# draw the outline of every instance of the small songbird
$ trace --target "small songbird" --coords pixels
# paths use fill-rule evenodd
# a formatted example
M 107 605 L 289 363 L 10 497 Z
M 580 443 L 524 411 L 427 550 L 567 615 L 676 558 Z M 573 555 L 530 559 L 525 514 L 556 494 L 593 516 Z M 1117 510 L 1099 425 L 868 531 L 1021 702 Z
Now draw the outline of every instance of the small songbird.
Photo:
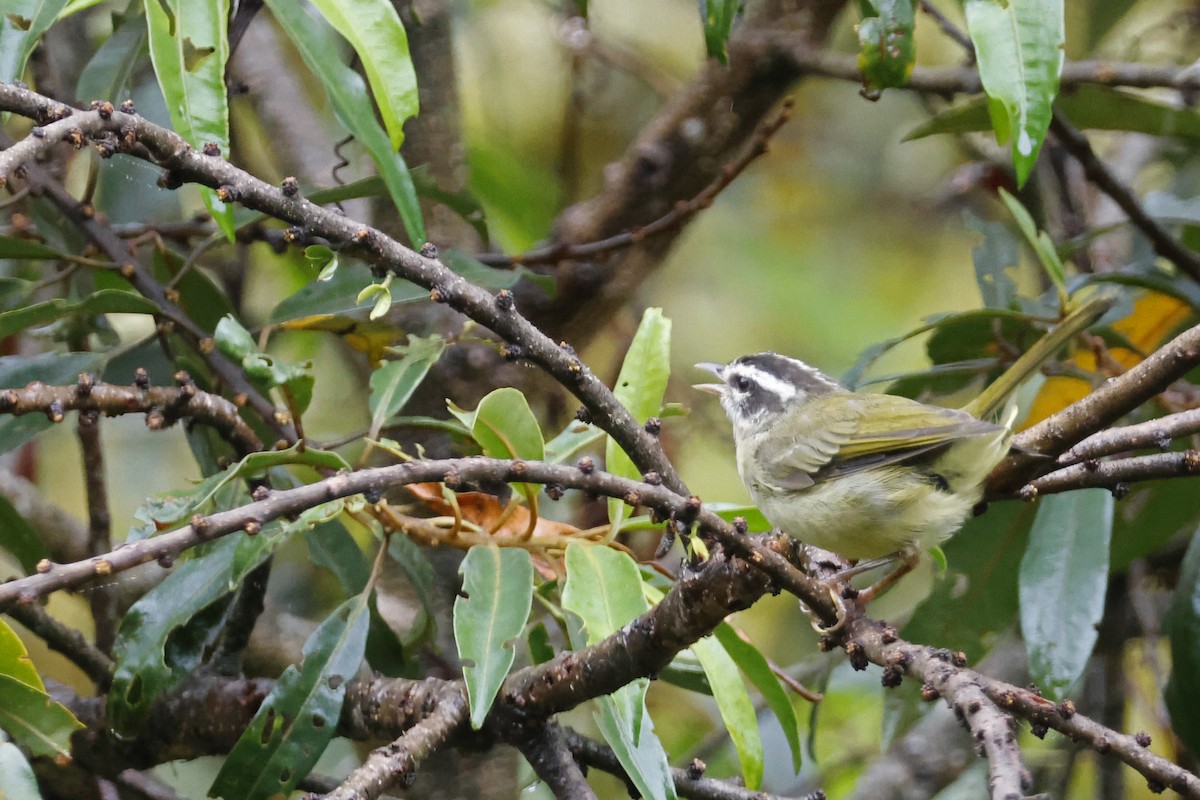
M 800 360 L 770 352 L 741 357 L 727 364 L 700 363 L 696 366 L 715 373 L 721 383 L 696 385 L 697 389 L 718 395 L 732 424 L 739 474 L 768 522 L 801 541 L 834 552 L 852 560 L 870 560 L 869 566 L 901 559 L 900 573 L 909 571 L 923 552 L 955 534 L 982 497 L 985 478 L 1010 450 L 1012 416 L 1000 423 L 990 421 L 1016 388 L 1068 341 L 1098 319 L 1114 303 L 1111 295 L 1100 295 L 1064 318 L 965 409 L 950 409 L 892 395 L 852 391 Z

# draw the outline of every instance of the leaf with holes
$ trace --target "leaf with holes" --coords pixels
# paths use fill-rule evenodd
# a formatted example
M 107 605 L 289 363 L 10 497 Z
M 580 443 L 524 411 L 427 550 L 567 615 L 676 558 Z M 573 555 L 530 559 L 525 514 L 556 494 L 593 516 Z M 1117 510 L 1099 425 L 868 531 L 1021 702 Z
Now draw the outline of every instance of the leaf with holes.
M 462 592 L 455 600 L 453 614 L 454 633 L 468 693 L 472 728 L 477 730 L 481 727 L 500 687 L 515 659 L 513 640 L 522 633 L 531 609 L 533 588 L 533 569 L 528 552 L 524 549 L 477 546 L 469 550 L 460 567 L 463 578 Z
M 151 60 L 166 102 L 173 127 L 191 146 L 199 150 L 210 144 L 216 146 L 222 154 L 229 154 L 228 101 L 225 80 L 226 63 L 229 56 L 228 28 L 229 0 L 144 0 L 148 26 Z M 233 208 L 220 200 L 213 189 L 201 187 L 201 194 L 212 217 L 230 242 L 236 238 Z
M 209 791 L 209 796 L 240 800 L 265 800 L 270 797 L 287 795 L 314 765 L 335 733 L 348 681 L 355 675 L 363 660 L 369 623 L 369 592 L 347 600 L 324 621 L 305 643 L 302 663 L 287 668 L 229 754 Z

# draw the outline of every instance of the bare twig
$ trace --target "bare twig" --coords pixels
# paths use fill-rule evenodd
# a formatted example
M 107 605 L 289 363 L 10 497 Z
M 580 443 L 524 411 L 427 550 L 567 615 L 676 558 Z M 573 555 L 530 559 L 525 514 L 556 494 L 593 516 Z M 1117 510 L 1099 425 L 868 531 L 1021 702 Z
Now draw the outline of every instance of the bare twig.
M 1100 462 L 1091 461 L 1070 466 L 1044 475 L 1030 482 L 1020 490 L 1019 495 L 1024 499 L 1032 499 L 1041 495 L 1087 488 L 1109 488 L 1122 497 L 1126 485 L 1139 482 L 1194 476 L 1200 474 L 1200 452 L 1193 450 L 1132 457 Z
M 67 626 L 49 614 L 39 603 L 13 605 L 4 612 L 42 639 L 50 649 L 60 653 L 77 666 L 95 683 L 100 691 L 106 691 L 111 682 L 114 664 L 111 659 L 103 652 L 89 643 L 80 631 Z
M 649 237 L 681 226 L 697 213 L 709 207 L 719 193 L 727 187 L 757 158 L 767 152 L 770 140 L 791 117 L 794 103 L 789 99 L 784 102 L 779 112 L 762 124 L 741 154 L 722 168 L 715 179 L 692 198 L 679 203 L 664 215 L 646 225 L 597 241 L 577 244 L 561 241 L 547 247 L 514 256 L 498 254 L 480 254 L 479 260 L 489 265 L 500 266 L 556 263 L 568 260 L 594 258 L 608 252 L 631 246 Z
M 567 345 L 553 341 L 517 312 L 513 306 L 469 282 L 437 260 L 420 255 L 379 231 L 348 219 L 297 196 L 289 196 L 218 157 L 200 154 L 175 133 L 137 116 L 116 110 L 75 111 L 29 90 L 8 84 L 0 84 L 0 108 L 49 122 L 32 135 L 0 153 L 0 179 L 7 180 L 19 166 L 30 169 L 29 161 L 59 142 L 75 136 L 118 136 L 117 149 L 166 167 L 172 180 L 192 181 L 220 190 L 225 198 L 294 224 L 294 239 L 314 235 L 359 254 L 379 267 L 430 290 L 432 300 L 447 304 L 508 340 L 511 351 L 539 365 L 587 406 L 595 423 L 611 434 L 642 470 L 659 472 L 668 488 L 685 495 L 686 488 L 655 437 L 647 432 Z M 160 292 L 148 286 L 144 291 L 156 291 L 151 297 L 161 308 L 174 308 Z M 286 423 L 294 436 L 289 420 L 273 419 L 275 425 Z
M 95 557 L 111 550 L 111 517 L 108 505 L 108 495 L 100 437 L 100 416 L 96 410 L 87 410 L 79 414 L 77 425 L 77 434 L 81 447 L 88 512 L 88 552 Z M 95 644 L 102 652 L 110 653 L 115 639 L 118 620 L 117 596 L 112 586 L 101 584 L 88 596 L 95 627 Z
M 1200 282 L 1200 256 L 1169 233 L 1165 227 L 1146 212 L 1132 189 L 1124 184 L 1094 152 L 1087 138 L 1056 109 L 1050 128 L 1065 149 L 1079 162 L 1089 180 L 1110 196 L 1129 218 L 1131 223 L 1149 239 L 1156 252 L 1194 280 Z
M 1038 454 L 1055 457 L 1087 436 L 1103 429 L 1164 390 L 1200 362 L 1200 325 L 1184 332 L 1123 374 L 1108 381 L 1077 402 L 1017 435 L 1014 440 L 1015 451 L 989 476 L 988 495 L 994 498 L 1009 495 L 1033 477 L 1053 466 L 1053 462 Z
M 1067 466 L 1109 455 L 1141 449 L 1152 448 L 1166 450 L 1174 440 L 1200 432 L 1200 409 L 1192 409 L 1145 422 L 1101 431 L 1088 437 L 1058 457 L 1058 465 Z

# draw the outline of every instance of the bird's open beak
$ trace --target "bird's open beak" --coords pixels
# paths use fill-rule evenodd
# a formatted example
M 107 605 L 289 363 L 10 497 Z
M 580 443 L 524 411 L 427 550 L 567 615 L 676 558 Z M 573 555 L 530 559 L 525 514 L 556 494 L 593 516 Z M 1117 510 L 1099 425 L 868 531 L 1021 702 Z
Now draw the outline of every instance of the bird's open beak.
M 725 383 L 719 383 L 715 384 L 696 384 L 691 388 L 718 396 L 724 393 L 725 387 Z M 706 370 L 721 378 L 724 370 L 724 365 L 711 362 L 702 362 L 695 365 L 697 368 Z

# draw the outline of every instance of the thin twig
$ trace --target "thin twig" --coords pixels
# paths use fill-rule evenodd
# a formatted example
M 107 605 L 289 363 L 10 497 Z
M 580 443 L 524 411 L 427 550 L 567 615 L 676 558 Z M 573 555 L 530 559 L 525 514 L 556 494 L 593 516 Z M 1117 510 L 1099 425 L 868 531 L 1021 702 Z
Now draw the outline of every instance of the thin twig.
M 1200 409 L 1192 409 L 1145 422 L 1101 431 L 1090 436 L 1062 454 L 1058 459 L 1058 465 L 1066 466 L 1119 453 L 1148 448 L 1167 449 L 1173 441 L 1200 432 Z
M 114 664 L 110 657 L 89 643 L 81 632 L 67 626 L 49 614 L 39 603 L 13 605 L 4 612 L 40 638 L 53 650 L 60 653 L 77 666 L 94 682 L 100 691 L 107 691 L 112 679 Z
M 1054 463 L 1044 456 L 1055 457 L 1087 436 L 1103 429 L 1166 389 L 1200 362 L 1200 325 L 1184 332 L 1126 372 L 1106 382 L 1077 402 L 1017 435 L 1014 439 L 1014 451 L 989 477 L 987 495 L 992 498 L 1008 496 L 1037 475 L 1046 472 Z
M 787 99 L 777 114 L 762 124 L 750 142 L 738 157 L 724 166 L 714 180 L 692 198 L 681 202 L 661 217 L 643 226 L 601 240 L 579 244 L 562 242 L 514 256 L 499 254 L 480 254 L 479 261 L 494 266 L 505 266 L 556 263 L 571 260 L 594 258 L 610 251 L 626 248 L 654 235 L 672 230 L 685 224 L 691 217 L 710 206 L 718 194 L 726 188 L 756 159 L 768 151 L 770 140 L 792 116 L 793 100 Z
M 1052 472 L 1031 481 L 1017 493 L 1021 498 L 1031 500 L 1041 495 L 1087 488 L 1109 488 L 1122 497 L 1127 484 L 1200 475 L 1200 452 L 1193 450 L 1132 457 L 1100 462 L 1089 461 Z
M 77 422 L 77 434 L 81 447 L 88 514 L 88 551 L 93 556 L 99 556 L 111 550 L 111 515 L 109 510 L 107 484 L 104 467 L 104 458 L 100 438 L 100 414 L 94 410 L 86 410 L 79 414 Z M 95 644 L 102 652 L 111 653 L 117 630 L 119 612 L 114 587 L 110 584 L 100 584 L 88 595 L 95 627 Z
M 1184 245 L 1161 224 L 1145 211 L 1133 190 L 1122 182 L 1095 153 L 1086 137 L 1068 121 L 1062 113 L 1055 109 L 1050 128 L 1064 148 L 1079 162 L 1089 180 L 1107 194 L 1128 216 L 1131 223 L 1149 239 L 1156 253 L 1169 261 L 1195 281 L 1200 281 L 1200 255 Z

